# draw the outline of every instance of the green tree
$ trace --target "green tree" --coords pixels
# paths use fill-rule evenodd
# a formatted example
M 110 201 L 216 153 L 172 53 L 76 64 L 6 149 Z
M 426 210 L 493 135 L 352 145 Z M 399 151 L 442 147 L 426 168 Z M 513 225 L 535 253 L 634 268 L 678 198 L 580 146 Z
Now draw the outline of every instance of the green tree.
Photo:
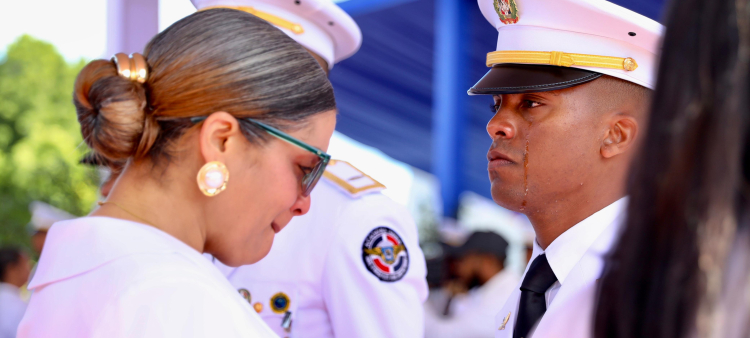
M 30 219 L 28 204 L 34 200 L 40 200 L 76 215 L 87 214 L 97 197 L 97 172 L 93 169 L 77 163 L 88 149 L 82 140 L 72 100 L 73 85 L 76 75 L 85 63 L 68 64 L 51 44 L 37 40 L 29 36 L 22 36 L 9 47 L 5 56 L 0 59 L 0 244 L 28 245 L 28 234 L 26 226 Z

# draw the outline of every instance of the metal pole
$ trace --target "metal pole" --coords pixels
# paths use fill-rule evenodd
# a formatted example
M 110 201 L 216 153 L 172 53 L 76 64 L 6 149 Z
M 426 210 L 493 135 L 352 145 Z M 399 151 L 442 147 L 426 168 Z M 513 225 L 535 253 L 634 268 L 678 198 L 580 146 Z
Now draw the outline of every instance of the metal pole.
M 158 0 L 108 0 L 107 5 L 107 54 L 103 56 L 107 58 L 119 52 L 130 54 L 136 52 L 142 53 L 146 45 L 158 32 Z
M 433 172 L 440 182 L 444 216 L 453 218 L 457 216 L 459 195 L 462 191 L 463 169 L 461 158 L 464 131 L 466 122 L 466 81 L 465 77 L 468 60 L 466 47 L 468 38 L 463 29 L 467 24 L 466 20 L 468 0 L 435 0 L 435 52 L 433 86 L 433 123 L 432 162 Z

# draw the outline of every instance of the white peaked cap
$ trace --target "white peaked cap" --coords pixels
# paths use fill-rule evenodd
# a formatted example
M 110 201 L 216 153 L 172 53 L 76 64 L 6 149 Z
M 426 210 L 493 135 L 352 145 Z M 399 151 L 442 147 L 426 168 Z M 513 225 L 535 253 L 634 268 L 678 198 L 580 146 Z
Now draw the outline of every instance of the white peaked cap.
M 219 7 L 233 8 L 253 13 L 275 25 L 296 41 L 325 60 L 331 69 L 336 62 L 337 63 L 351 56 L 361 47 L 362 35 L 358 25 L 348 14 L 330 0 L 191 0 L 197 10 Z
M 567 72 L 558 87 L 565 88 L 561 83 L 568 80 L 573 86 L 587 81 L 583 77 L 591 72 L 613 76 L 649 88 L 654 89 L 663 26 L 654 20 L 604 0 L 478 0 L 478 4 L 484 16 L 498 32 L 497 52 L 488 53 L 487 62 L 489 67 L 504 69 L 514 64 L 535 65 L 527 68 L 546 69 Z M 506 87 L 500 74 L 496 74 L 482 84 L 482 80 L 469 90 L 469 94 L 495 94 L 492 89 Z M 545 88 L 544 83 L 520 82 L 515 86 L 511 80 L 507 87 L 514 88 L 541 86 L 539 91 L 559 89 L 555 88 Z M 577 73 L 568 69 L 581 69 Z M 492 74 L 491 70 L 483 80 Z M 498 84 L 493 84 L 493 77 Z M 548 65 L 541 68 L 537 65 Z
M 29 225 L 33 230 L 40 231 L 46 231 L 56 222 L 75 218 L 76 217 L 64 211 L 54 207 L 46 203 L 38 201 L 34 201 L 30 203 L 29 208 L 32 217 Z

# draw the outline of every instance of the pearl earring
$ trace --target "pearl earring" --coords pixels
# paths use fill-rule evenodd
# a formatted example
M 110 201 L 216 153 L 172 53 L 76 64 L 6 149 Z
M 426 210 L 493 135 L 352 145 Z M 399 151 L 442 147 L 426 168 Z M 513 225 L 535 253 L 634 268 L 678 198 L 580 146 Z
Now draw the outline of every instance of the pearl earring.
M 205 164 L 198 173 L 197 180 L 198 186 L 202 193 L 209 197 L 218 195 L 221 192 L 226 189 L 229 176 L 229 173 L 226 166 L 222 163 L 217 161 L 213 161 Z

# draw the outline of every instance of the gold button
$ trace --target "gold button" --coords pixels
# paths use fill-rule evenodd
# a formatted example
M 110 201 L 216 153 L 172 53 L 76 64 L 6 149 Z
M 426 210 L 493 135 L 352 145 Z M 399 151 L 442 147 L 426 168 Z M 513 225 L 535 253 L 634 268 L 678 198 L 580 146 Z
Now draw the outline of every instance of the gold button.
M 254 310 L 258 313 L 260 313 L 263 309 L 263 304 L 259 302 L 256 302 L 253 306 Z
M 627 71 L 634 71 L 636 68 L 637 70 L 638 65 L 634 59 L 629 57 L 627 58 L 625 58 L 623 62 L 623 68 Z

